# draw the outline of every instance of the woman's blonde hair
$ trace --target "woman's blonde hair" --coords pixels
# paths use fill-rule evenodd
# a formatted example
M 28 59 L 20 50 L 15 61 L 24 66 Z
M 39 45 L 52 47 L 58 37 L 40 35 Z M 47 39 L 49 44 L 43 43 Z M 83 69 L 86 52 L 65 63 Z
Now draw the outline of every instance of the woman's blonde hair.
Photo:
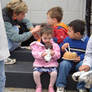
M 21 13 L 22 12 L 26 13 L 28 10 L 28 8 L 26 4 L 23 0 L 12 0 L 7 4 L 6 8 L 7 8 L 12 11 L 13 11 L 17 14 Z

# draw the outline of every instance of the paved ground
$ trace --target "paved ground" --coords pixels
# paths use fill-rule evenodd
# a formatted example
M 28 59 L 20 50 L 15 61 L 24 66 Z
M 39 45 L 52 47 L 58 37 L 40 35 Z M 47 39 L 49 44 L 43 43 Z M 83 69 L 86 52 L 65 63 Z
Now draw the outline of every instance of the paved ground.
M 26 89 L 22 88 L 5 88 L 5 91 L 3 92 L 35 92 L 35 90 L 33 89 L 28 89 L 24 88 Z M 47 90 L 43 90 L 43 92 L 49 92 Z M 78 92 L 76 91 L 66 91 L 69 92 Z

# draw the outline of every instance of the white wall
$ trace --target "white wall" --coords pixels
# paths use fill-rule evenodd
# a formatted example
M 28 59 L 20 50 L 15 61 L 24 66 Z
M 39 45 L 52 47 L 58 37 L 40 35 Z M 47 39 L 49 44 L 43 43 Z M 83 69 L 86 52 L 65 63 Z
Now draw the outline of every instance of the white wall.
M 76 19 L 83 19 L 84 21 L 85 17 L 85 10 L 86 0 L 23 0 L 26 1 L 27 4 L 29 9 L 27 16 L 27 18 L 31 20 L 32 23 L 39 23 L 46 22 L 46 16 L 47 18 L 46 14 L 48 10 L 49 9 L 55 6 L 59 6 L 63 8 L 64 14 L 63 20 L 62 21 L 66 23 L 68 23 L 73 20 Z M 6 3 L 10 1 L 11 0 L 1 0 L 2 2 L 2 6 L 3 8 L 6 4 Z

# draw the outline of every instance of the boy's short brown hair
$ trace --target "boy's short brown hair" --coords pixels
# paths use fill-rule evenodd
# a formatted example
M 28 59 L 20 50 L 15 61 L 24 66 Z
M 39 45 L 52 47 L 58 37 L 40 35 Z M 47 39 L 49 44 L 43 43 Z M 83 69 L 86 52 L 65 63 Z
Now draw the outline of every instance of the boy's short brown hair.
M 75 33 L 78 32 L 80 32 L 81 35 L 84 35 L 85 29 L 85 21 L 78 19 L 71 21 L 69 24 L 70 27 L 72 27 Z
M 50 9 L 49 9 L 47 13 L 51 18 L 56 18 L 59 23 L 62 19 L 63 17 L 63 11 L 61 7 L 54 7 Z

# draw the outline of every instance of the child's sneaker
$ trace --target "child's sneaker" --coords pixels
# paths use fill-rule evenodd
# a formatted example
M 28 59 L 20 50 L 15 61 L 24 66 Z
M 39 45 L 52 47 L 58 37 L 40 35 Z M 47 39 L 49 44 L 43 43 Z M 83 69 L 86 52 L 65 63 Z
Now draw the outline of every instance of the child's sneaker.
M 42 88 L 41 87 L 37 87 L 35 91 L 36 92 L 42 92 Z
M 16 63 L 16 59 L 7 58 L 5 61 L 4 59 L 5 63 L 6 64 L 15 64 Z
M 57 87 L 57 91 L 55 92 L 65 92 L 65 91 L 64 87 Z
M 50 86 L 48 90 L 48 92 L 55 92 L 53 87 Z
M 87 90 L 85 89 L 80 89 L 77 91 L 82 92 L 87 92 Z

